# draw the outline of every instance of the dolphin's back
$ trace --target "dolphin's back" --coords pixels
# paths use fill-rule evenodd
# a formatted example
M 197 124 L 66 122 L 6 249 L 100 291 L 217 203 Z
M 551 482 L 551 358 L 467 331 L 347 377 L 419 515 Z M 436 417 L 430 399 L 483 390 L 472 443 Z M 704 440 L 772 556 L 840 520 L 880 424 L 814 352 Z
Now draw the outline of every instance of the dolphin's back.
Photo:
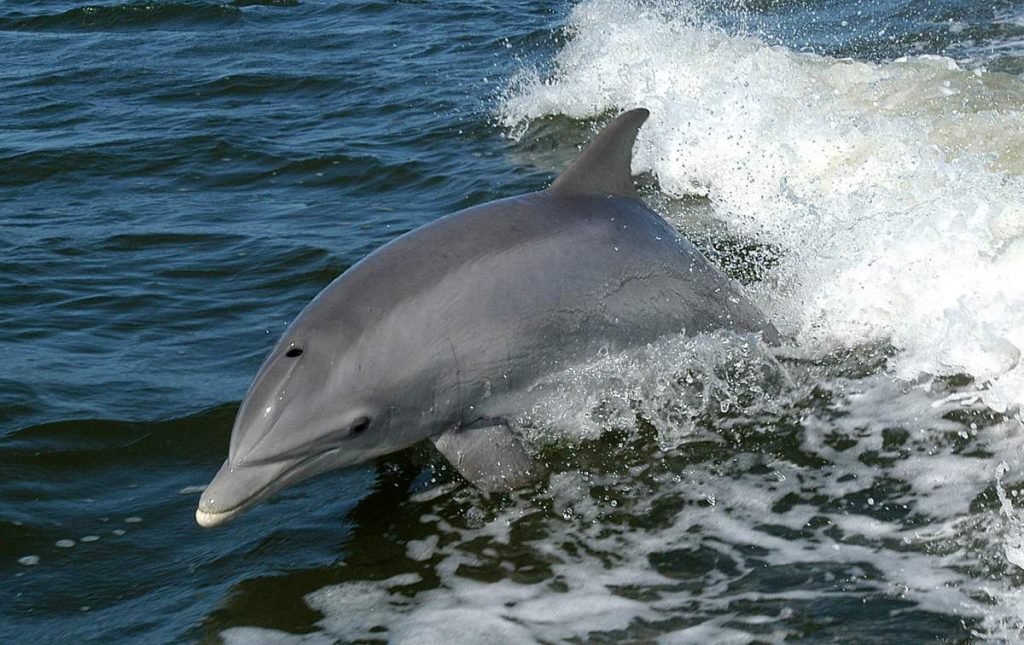
M 303 313 L 295 324 L 331 329 L 347 338 L 352 352 L 374 348 L 356 360 L 359 366 L 371 366 L 412 387 L 426 379 L 437 387 L 457 390 L 458 398 L 497 378 L 509 388 L 520 387 L 531 379 L 589 357 L 602 348 L 613 350 L 644 344 L 670 333 L 694 334 L 720 328 L 761 333 L 773 341 L 778 334 L 757 308 L 690 243 L 638 199 L 630 174 L 631 150 L 648 111 L 639 109 L 622 114 L 609 124 L 547 190 L 492 202 L 454 213 L 400 237 L 369 255 L 332 283 Z M 436 373 L 452 373 L 447 380 Z
M 755 306 L 695 248 L 641 201 L 628 197 L 596 195 L 564 195 L 543 191 L 460 211 L 393 241 L 364 259 L 328 289 L 317 314 L 328 320 L 339 316 L 360 318 L 351 328 L 389 342 L 358 342 L 376 351 L 366 362 L 403 366 L 407 382 L 438 381 L 421 371 L 444 365 L 465 395 L 494 382 L 514 390 L 546 373 L 592 357 L 603 347 L 613 351 L 647 343 L 672 332 L 694 334 L 721 328 L 745 332 L 776 333 Z

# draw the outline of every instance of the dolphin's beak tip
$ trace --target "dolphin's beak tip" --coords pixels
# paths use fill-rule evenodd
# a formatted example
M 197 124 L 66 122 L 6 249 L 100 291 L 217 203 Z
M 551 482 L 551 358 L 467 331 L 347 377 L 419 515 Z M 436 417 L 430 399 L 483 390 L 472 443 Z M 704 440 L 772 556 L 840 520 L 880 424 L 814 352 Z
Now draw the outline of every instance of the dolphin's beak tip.
M 233 515 L 229 513 L 224 513 L 208 512 L 199 508 L 195 511 L 195 518 L 198 525 L 204 528 L 210 528 L 221 524 L 227 521 Z
M 211 522 L 210 514 L 207 513 L 201 510 L 197 509 L 195 512 L 195 518 L 198 525 L 202 527 L 207 528 L 213 526 Z
M 297 470 L 295 466 L 305 464 L 308 460 L 287 458 L 275 462 L 241 465 L 226 460 L 202 494 L 195 514 L 196 522 L 203 528 L 213 527 L 227 522 L 285 485 L 314 474 Z

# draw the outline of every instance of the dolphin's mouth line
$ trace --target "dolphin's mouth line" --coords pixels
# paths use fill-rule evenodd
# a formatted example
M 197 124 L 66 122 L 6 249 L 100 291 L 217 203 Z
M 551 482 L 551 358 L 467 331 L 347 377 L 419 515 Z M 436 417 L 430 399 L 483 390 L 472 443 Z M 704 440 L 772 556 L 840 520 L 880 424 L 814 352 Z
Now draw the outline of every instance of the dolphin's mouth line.
M 335 440 L 329 441 L 320 439 L 273 458 L 267 458 L 248 461 L 240 465 L 243 467 L 255 467 L 269 465 L 290 460 L 301 460 L 294 466 L 296 467 L 331 452 L 339 450 L 344 447 L 341 443 Z
M 218 525 L 227 521 L 288 484 L 287 479 L 297 471 L 320 459 L 340 450 L 340 447 L 334 447 L 301 459 L 278 474 L 271 480 L 245 499 L 229 508 L 212 511 L 203 510 L 200 506 L 196 511 L 196 519 L 199 524 L 206 527 Z M 266 460 L 259 462 L 255 462 L 240 466 L 242 468 L 279 463 L 282 460 L 272 461 Z

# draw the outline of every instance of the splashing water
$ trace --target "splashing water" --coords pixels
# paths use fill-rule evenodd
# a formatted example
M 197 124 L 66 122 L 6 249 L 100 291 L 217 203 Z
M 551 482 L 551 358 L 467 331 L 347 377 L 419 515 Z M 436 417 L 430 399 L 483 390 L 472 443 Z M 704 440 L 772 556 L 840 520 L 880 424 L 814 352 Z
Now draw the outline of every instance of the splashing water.
M 925 56 L 875 64 L 833 59 L 767 46 L 754 37 L 730 35 L 699 23 L 695 8 L 680 10 L 619 0 L 600 0 L 579 4 L 569 18 L 570 42 L 557 54 L 550 76 L 524 71 L 501 104 L 501 122 L 518 134 L 530 121 L 554 114 L 586 119 L 640 105 L 653 110 L 639 140 L 634 170 L 653 172 L 665 194 L 676 197 L 697 193 L 711 198 L 715 213 L 733 233 L 780 249 L 780 261 L 756 292 L 762 305 L 809 356 L 880 341 L 898 348 L 888 367 L 898 379 L 969 374 L 985 404 L 1003 412 L 1024 403 L 1024 279 L 1024 127 L 1024 81 L 1013 76 L 961 69 L 953 59 Z

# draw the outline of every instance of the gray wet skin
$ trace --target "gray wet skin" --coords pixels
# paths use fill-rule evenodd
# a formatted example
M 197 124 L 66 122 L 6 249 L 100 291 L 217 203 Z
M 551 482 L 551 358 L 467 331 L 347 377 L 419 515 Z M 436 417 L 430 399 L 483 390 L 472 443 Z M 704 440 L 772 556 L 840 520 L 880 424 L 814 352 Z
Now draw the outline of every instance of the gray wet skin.
M 488 491 L 515 488 L 538 471 L 504 420 L 522 410 L 521 393 L 543 376 L 594 357 L 601 349 L 626 349 L 672 333 L 696 334 L 721 328 L 760 333 L 773 343 L 778 333 L 742 292 L 659 216 L 639 201 L 630 174 L 631 147 L 649 112 L 639 109 L 624 113 L 610 123 L 548 189 L 463 210 L 405 234 L 367 256 L 324 289 L 292 323 L 260 369 L 243 402 L 233 428 L 228 459 L 203 494 L 195 516 L 200 526 L 217 526 L 280 489 L 322 472 L 367 461 L 429 439 L 469 481 Z

